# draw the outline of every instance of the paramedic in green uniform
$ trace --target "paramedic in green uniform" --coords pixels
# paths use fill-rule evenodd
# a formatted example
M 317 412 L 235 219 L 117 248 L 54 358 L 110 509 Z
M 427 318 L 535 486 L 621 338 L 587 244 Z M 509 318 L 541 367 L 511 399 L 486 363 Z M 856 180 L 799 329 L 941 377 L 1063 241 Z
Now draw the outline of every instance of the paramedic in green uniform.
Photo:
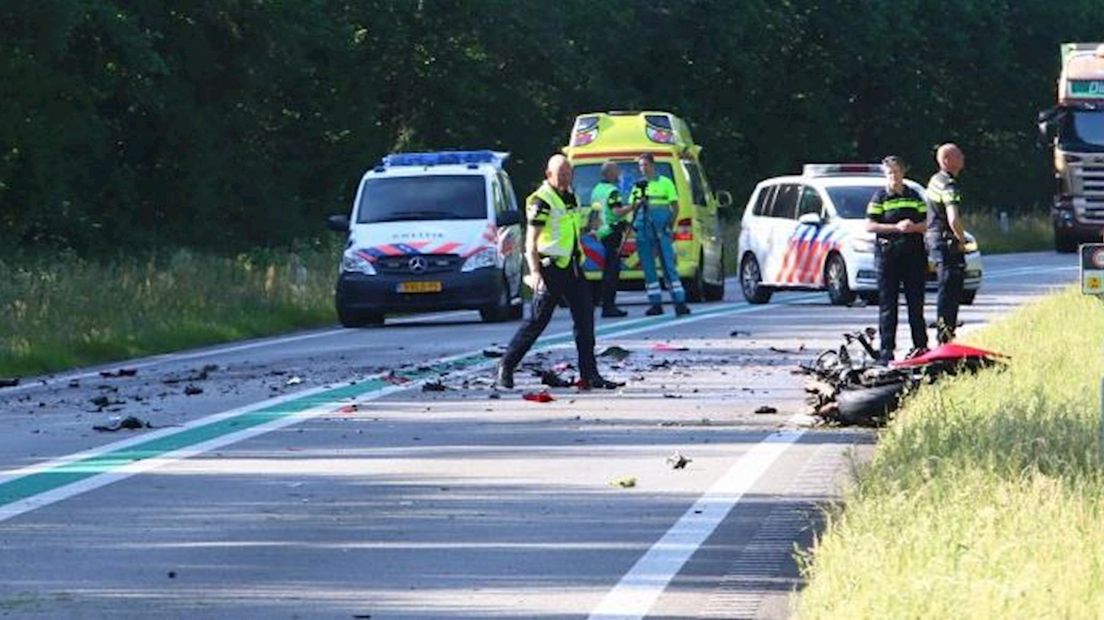
M 645 314 L 650 316 L 663 314 L 661 289 L 655 263 L 655 257 L 658 252 L 677 316 L 688 315 L 690 311 L 685 302 L 685 293 L 676 268 L 676 258 L 671 233 L 671 226 L 677 214 L 678 202 L 675 184 L 670 178 L 657 174 L 654 155 L 644 152 L 638 159 L 639 170 L 644 177 L 634 185 L 630 202 L 637 208 L 633 226 L 637 241 L 637 252 L 645 275 L 645 289 L 650 305 Z

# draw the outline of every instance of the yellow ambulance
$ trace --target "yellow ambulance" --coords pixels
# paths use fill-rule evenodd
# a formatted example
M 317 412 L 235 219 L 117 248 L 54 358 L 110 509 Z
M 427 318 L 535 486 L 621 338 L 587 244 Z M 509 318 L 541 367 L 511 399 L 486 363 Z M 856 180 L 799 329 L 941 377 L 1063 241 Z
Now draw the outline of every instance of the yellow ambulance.
M 620 190 L 626 201 L 634 182 L 641 176 L 635 159 L 644 152 L 653 154 L 658 173 L 668 177 L 675 183 L 679 206 L 672 230 L 679 274 L 686 290 L 688 302 L 723 300 L 725 283 L 723 232 L 718 210 L 731 204 L 733 197 L 726 191 L 713 192 L 700 162 L 701 146 L 694 143 L 688 124 L 672 113 L 656 111 L 612 111 L 581 114 L 576 118 L 568 146 L 562 149 L 574 167 L 574 190 L 580 204 L 589 204 L 592 190 L 600 179 L 600 167 L 607 161 L 616 162 L 622 170 Z M 629 234 L 622 246 L 621 288 L 641 288 L 644 275 L 636 251 L 636 240 Z M 586 256 L 584 267 L 588 280 L 599 283 L 605 258 L 603 245 L 593 232 L 585 232 L 582 240 Z

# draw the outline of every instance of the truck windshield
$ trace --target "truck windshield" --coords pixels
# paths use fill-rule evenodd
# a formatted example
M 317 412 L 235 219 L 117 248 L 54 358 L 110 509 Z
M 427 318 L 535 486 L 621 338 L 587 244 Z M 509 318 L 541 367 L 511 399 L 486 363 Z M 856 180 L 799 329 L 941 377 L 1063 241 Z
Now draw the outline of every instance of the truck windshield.
M 578 202 L 582 205 L 589 205 L 591 192 L 600 179 L 601 162 L 593 164 L 578 164 L 573 167 L 573 188 Z M 623 201 L 627 200 L 633 184 L 641 175 L 637 163 L 633 161 L 617 162 L 621 170 L 621 180 L 619 185 Z M 667 162 L 656 162 L 655 167 L 658 174 L 675 180 L 672 171 L 672 165 Z
M 840 217 L 847 219 L 865 218 L 867 207 L 878 188 L 874 186 L 832 186 L 825 188 Z
M 399 221 L 420 220 L 449 220 L 482 219 L 487 218 L 486 183 L 482 175 L 427 175 L 422 176 L 379 178 L 371 178 L 364 181 L 357 210 L 357 224 Z
M 1099 146 L 1104 146 L 1104 111 L 1078 111 L 1073 113 L 1073 126 L 1076 134 L 1080 141 Z

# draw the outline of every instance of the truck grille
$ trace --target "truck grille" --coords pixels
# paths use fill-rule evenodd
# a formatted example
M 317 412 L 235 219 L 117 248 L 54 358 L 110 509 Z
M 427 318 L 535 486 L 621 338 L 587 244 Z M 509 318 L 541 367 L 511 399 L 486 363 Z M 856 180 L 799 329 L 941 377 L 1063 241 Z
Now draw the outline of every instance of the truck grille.
M 462 264 L 462 258 L 455 254 L 417 254 L 398 257 L 390 257 L 379 259 L 375 264 L 377 272 L 382 275 L 420 275 L 445 273 L 458 271 Z M 411 269 L 411 261 L 417 258 L 425 259 L 425 269 L 417 271 Z
M 1077 221 L 1093 224 L 1104 224 L 1104 155 L 1085 153 L 1077 155 L 1082 158 L 1080 162 L 1072 162 L 1068 164 L 1071 177 L 1073 193 L 1073 202 Z

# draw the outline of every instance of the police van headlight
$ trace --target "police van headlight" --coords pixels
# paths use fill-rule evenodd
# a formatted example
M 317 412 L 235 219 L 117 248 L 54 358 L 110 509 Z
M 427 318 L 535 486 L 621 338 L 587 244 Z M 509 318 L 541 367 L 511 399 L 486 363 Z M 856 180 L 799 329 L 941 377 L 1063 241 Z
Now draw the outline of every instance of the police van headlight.
M 968 233 L 965 233 L 965 242 L 963 246 L 963 251 L 967 254 L 973 253 L 978 251 L 978 244 L 975 237 Z
M 360 273 L 366 275 L 376 275 L 376 271 L 373 264 L 362 255 L 352 249 L 344 251 L 342 256 L 340 270 L 344 273 Z
M 852 241 L 852 248 L 855 253 L 873 253 L 875 250 L 875 242 L 873 238 L 858 238 L 853 240 Z
M 461 269 L 462 272 L 469 272 L 478 269 L 496 266 L 497 252 L 496 247 L 486 247 L 479 250 L 467 258 Z

